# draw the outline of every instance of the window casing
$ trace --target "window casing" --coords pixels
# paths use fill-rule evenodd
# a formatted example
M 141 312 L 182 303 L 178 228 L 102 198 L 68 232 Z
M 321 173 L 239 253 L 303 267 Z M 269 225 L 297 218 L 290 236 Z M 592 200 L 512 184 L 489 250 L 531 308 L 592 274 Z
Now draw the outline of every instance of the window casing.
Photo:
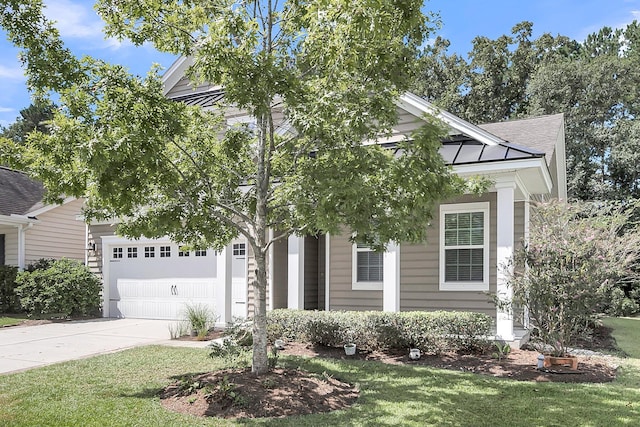
M 232 246 L 232 254 L 235 256 L 245 256 L 246 254 L 246 247 L 245 243 L 234 243 Z
M 145 258 L 154 258 L 155 256 L 155 247 L 146 247 L 144 248 Z
M 128 247 L 127 250 L 127 258 L 137 258 L 137 247 Z
M 190 256 L 190 252 L 188 251 L 179 250 L 178 255 L 180 257 L 188 257 Z
M 123 248 L 121 247 L 114 247 L 113 250 L 113 259 L 122 259 L 123 257 Z
M 160 246 L 160 257 L 163 258 L 167 258 L 171 256 L 171 247 L 169 246 Z
M 352 262 L 352 290 L 383 290 L 383 253 L 374 251 L 369 247 L 365 245 L 355 243 L 353 245 Z
M 195 256 L 197 257 L 201 256 L 205 256 L 207 255 L 207 251 L 205 250 L 195 250 Z
M 440 290 L 459 291 L 489 291 L 489 237 L 490 223 L 489 219 L 490 211 L 488 202 L 440 205 Z

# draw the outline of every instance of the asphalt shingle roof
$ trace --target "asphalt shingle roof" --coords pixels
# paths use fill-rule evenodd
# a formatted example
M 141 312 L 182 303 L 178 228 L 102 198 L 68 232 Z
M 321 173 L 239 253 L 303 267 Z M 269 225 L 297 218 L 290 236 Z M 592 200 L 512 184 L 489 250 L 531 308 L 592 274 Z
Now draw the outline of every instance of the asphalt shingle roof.
M 44 188 L 42 184 L 31 179 L 24 173 L 15 170 L 0 166 L 0 215 L 10 215 L 15 214 L 20 215 L 24 215 L 32 211 L 41 204 L 44 193 Z

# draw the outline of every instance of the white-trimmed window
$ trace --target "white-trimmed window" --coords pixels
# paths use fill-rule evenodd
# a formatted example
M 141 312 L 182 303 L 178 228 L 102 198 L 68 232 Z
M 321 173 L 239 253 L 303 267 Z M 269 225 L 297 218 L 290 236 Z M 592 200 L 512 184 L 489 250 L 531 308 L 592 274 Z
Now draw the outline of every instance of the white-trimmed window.
M 171 247 L 169 246 L 160 246 L 160 257 L 163 258 L 167 258 L 171 256 Z
M 121 247 L 114 247 L 113 250 L 113 259 L 119 259 L 123 258 L 123 248 Z
M 137 247 L 128 247 L 127 250 L 127 258 L 137 258 Z
M 369 247 L 364 244 L 353 244 L 352 265 L 352 273 L 353 277 L 352 290 L 383 290 L 383 253 L 374 251 Z
M 189 251 L 179 250 L 178 255 L 180 257 L 188 257 L 190 256 L 190 252 Z
M 154 258 L 155 256 L 155 247 L 146 247 L 144 248 L 145 258 Z
M 196 257 L 203 256 L 207 256 L 207 251 L 205 250 L 195 250 L 195 255 Z
M 489 205 L 488 201 L 487 202 L 440 205 L 440 290 L 467 291 L 489 291 Z
M 245 256 L 246 254 L 246 247 L 245 243 L 234 243 L 232 246 L 232 254 L 235 256 Z

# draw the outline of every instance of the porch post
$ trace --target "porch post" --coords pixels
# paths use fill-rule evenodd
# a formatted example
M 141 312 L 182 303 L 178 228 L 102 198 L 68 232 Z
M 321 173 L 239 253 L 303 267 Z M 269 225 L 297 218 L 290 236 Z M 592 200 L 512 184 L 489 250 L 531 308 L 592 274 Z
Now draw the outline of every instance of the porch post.
M 511 181 L 499 182 L 494 185 L 497 191 L 497 296 L 502 300 L 511 301 L 513 297 L 513 293 L 511 288 L 507 286 L 507 278 L 512 268 L 508 263 L 514 251 L 514 207 L 516 182 Z M 497 308 L 496 329 L 496 337 L 505 340 L 509 341 L 514 339 L 513 326 L 513 313 L 511 308 L 505 309 Z
M 219 316 L 217 323 L 218 326 L 225 327 L 228 323 L 232 321 L 232 252 L 231 245 L 228 245 L 216 254 L 216 267 L 217 285 L 214 293 L 215 297 L 216 314 Z
M 288 240 L 288 295 L 287 308 L 292 309 L 304 309 L 304 257 L 305 247 L 304 236 L 289 235 Z
M 17 256 L 18 267 L 20 271 L 24 270 L 25 266 L 25 233 L 26 229 L 24 224 L 19 224 L 17 227 L 17 240 L 18 248 L 17 246 L 18 251 Z
M 383 311 L 390 312 L 400 312 L 400 245 L 394 242 L 388 244 L 387 249 L 383 255 Z

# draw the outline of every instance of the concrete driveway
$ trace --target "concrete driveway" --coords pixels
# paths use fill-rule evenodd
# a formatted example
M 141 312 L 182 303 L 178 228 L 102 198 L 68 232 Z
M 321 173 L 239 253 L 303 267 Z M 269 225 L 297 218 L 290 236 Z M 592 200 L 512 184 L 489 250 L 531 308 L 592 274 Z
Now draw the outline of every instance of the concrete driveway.
M 100 354 L 114 352 L 128 348 L 152 344 L 180 345 L 204 347 L 206 343 L 200 342 L 170 341 L 169 325 L 174 322 L 163 320 L 130 319 L 94 319 L 83 321 L 74 321 L 25 327 L 14 327 L 0 328 L 0 374 L 28 369 L 65 361 L 83 358 Z

